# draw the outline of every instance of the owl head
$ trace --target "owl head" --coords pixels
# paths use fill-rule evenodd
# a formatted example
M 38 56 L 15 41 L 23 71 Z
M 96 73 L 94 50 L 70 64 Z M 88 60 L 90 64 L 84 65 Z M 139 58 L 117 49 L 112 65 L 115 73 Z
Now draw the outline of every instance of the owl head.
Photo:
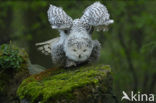
M 72 37 L 67 40 L 66 41 L 64 46 L 65 46 L 64 48 L 66 52 L 66 55 L 68 58 L 77 62 L 82 62 L 86 60 L 91 54 L 93 47 L 92 40 L 88 38 L 78 38 Z

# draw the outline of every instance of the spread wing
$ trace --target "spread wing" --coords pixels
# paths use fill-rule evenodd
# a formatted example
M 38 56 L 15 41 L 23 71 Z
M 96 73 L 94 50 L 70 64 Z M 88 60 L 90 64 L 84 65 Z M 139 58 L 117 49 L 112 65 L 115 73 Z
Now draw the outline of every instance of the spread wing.
M 102 30 L 104 30 L 105 31 L 108 25 L 113 23 L 114 21 L 109 18 L 110 16 L 107 9 L 104 5 L 99 2 L 96 2 L 94 3 L 85 9 L 83 16 L 81 18 L 82 21 L 89 25 L 97 28 L 97 31 Z
M 71 17 L 67 15 L 63 9 L 55 6 L 54 5 L 50 5 L 50 6 L 47 12 L 48 14 L 48 19 L 53 29 L 64 30 L 68 30 L 72 25 L 73 20 L 72 19 Z
M 73 21 L 71 17 L 67 15 L 63 9 L 55 6 L 54 5 L 50 5 L 50 6 L 47 12 L 48 16 L 48 19 L 50 23 L 52 28 L 55 29 L 57 29 L 60 33 L 60 37 L 55 38 L 44 42 L 38 43 L 36 43 L 36 46 L 38 46 L 38 50 L 42 52 L 42 53 L 46 55 L 50 55 L 51 53 L 51 45 L 55 43 L 60 41 L 64 41 L 64 40 L 66 37 L 67 31 L 70 30 Z
M 50 55 L 51 53 L 51 45 L 59 41 L 60 39 L 60 37 L 58 37 L 44 42 L 37 43 L 35 44 L 38 48 L 38 50 L 42 52 L 42 53 L 46 55 Z

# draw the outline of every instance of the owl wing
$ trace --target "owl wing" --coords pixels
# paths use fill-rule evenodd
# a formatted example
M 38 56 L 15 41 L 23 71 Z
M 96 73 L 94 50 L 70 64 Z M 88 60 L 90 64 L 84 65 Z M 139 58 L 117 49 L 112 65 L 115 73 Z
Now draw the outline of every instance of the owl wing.
M 50 55 L 51 53 L 51 45 L 52 45 L 57 42 L 59 41 L 60 37 L 58 37 L 44 42 L 37 43 L 35 44 L 38 48 L 38 50 L 42 52 L 42 53 L 46 55 Z
M 73 20 L 72 19 L 71 17 L 67 15 L 63 9 L 55 6 L 54 5 L 50 5 L 50 6 L 47 12 L 48 14 L 48 19 L 50 23 L 52 28 L 54 29 L 63 30 L 68 30 L 72 25 Z
M 115 21 L 109 18 L 110 16 L 107 9 L 104 5 L 99 2 L 96 2 L 94 3 L 85 9 L 83 16 L 82 15 L 81 20 L 90 26 L 96 27 L 97 31 L 102 30 L 104 30 L 105 31 L 108 25 L 113 23 Z

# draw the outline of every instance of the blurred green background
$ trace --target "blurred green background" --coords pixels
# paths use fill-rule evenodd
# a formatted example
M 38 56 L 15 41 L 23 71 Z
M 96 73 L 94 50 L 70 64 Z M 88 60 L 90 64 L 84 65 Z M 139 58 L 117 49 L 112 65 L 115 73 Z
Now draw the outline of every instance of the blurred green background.
M 156 6 L 156 1 L 152 0 L 104 0 L 100 0 L 108 9 L 111 19 L 114 19 L 114 24 L 110 26 L 108 32 L 98 32 L 94 31 L 93 36 L 94 39 L 98 39 L 102 45 L 101 55 L 99 62 L 101 64 L 107 64 L 111 65 L 113 73 L 113 80 L 114 78 L 113 87 L 113 92 L 117 97 L 120 102 L 122 91 L 126 91 L 128 93 L 131 91 L 141 91 L 141 93 L 156 93 Z M 43 66 L 47 68 L 53 67 L 50 56 L 45 56 L 40 53 L 35 46 L 35 43 L 45 41 L 55 37 L 59 36 L 58 31 L 51 29 L 50 24 L 47 17 L 47 11 L 49 7 L 49 4 L 60 6 L 65 10 L 67 14 L 71 16 L 73 19 L 81 17 L 85 8 L 96 1 L 90 0 L 83 0 L 85 1 L 75 0 L 70 1 L 68 0 L 61 0 L 53 1 L 55 0 L 47 1 L 38 1 L 33 0 L 31 1 L 1 1 L 0 6 L 0 45 L 6 43 L 12 42 L 22 48 L 26 49 L 33 64 L 38 64 Z

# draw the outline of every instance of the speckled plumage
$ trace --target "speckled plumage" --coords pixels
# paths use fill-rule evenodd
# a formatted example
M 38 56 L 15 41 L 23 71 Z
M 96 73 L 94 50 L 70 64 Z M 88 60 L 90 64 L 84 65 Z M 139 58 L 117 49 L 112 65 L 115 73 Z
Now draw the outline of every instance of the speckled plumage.
M 67 15 L 63 10 L 62 8 L 57 7 L 51 4 L 48 10 L 48 18 L 51 25 L 53 29 L 57 29 L 60 33 L 60 37 L 52 39 L 52 40 L 42 43 L 38 43 L 38 46 L 41 46 L 40 49 L 42 53 L 47 54 L 51 54 L 53 63 L 58 64 L 62 66 L 69 67 L 78 65 L 85 62 L 92 62 L 98 59 L 98 58 L 100 54 L 100 47 L 101 49 L 100 43 L 96 40 L 92 40 L 91 35 L 95 27 L 98 30 L 103 30 L 105 31 L 108 25 L 113 23 L 113 20 L 109 19 L 109 14 L 107 9 L 104 5 L 99 2 L 95 2 L 90 6 L 85 9 L 83 16 L 79 19 L 72 20 L 72 18 Z
M 71 27 L 72 25 L 72 18 L 65 13 L 62 8 L 57 7 L 53 5 L 50 5 L 50 6 L 47 13 L 48 13 L 48 19 L 50 23 L 51 24 L 53 29 L 66 29 Z
M 100 30 L 106 31 L 107 29 L 107 27 L 108 25 L 113 23 L 114 21 L 108 18 L 110 17 L 110 16 L 106 7 L 99 2 L 96 2 L 94 3 L 90 6 L 86 8 L 82 17 L 81 18 L 82 21 L 92 26 L 95 26 L 98 32 Z

